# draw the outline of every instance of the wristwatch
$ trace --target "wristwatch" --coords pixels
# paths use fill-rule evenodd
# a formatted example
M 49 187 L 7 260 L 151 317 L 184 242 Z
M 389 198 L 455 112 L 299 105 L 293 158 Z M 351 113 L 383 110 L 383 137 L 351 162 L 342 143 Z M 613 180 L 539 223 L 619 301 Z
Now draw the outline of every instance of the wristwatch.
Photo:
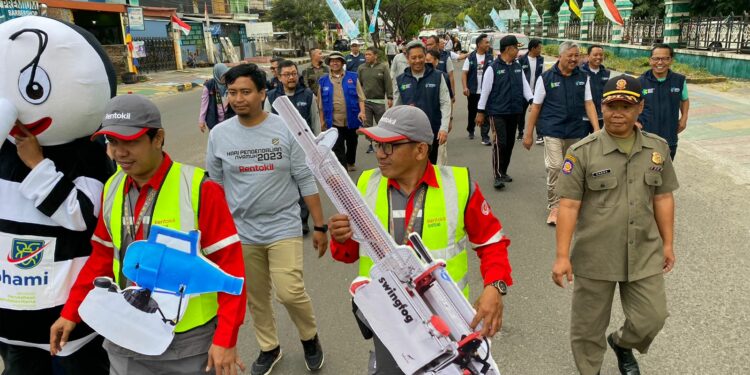
M 315 226 L 313 227 L 314 231 L 323 232 L 321 233 L 326 233 L 328 230 L 328 226 L 329 225 L 325 224 L 321 226 Z
M 508 290 L 507 284 L 503 281 L 499 280 L 491 283 L 490 285 L 497 289 L 498 292 L 503 296 L 507 294 Z

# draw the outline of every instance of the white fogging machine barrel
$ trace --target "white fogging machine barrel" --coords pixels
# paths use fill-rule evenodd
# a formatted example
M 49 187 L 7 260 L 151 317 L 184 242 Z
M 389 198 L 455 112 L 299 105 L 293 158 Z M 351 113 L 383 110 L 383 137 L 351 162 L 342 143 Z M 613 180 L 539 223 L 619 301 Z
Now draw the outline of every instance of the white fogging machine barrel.
M 392 355 L 401 370 L 407 374 L 429 374 L 452 375 L 484 374 L 499 375 L 499 370 L 490 353 L 490 341 L 468 327 L 476 312 L 447 272 L 444 261 L 433 259 L 417 233 L 408 235 L 414 248 L 398 246 L 379 222 L 340 163 L 331 150 L 339 133 L 332 128 L 314 137 L 309 127 L 288 98 L 281 96 L 272 105 L 280 115 L 305 153 L 307 164 L 339 212 L 349 216 L 354 238 L 361 248 L 374 262 L 369 279 L 357 278 L 351 284 L 350 291 L 354 301 L 372 329 Z

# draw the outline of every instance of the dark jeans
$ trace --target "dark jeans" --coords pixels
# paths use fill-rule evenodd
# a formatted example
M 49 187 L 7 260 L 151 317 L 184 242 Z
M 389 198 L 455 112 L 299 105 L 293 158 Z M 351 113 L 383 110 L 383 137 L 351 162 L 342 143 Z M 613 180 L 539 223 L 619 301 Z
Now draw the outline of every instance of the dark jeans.
M 106 352 L 102 347 L 103 337 L 97 336 L 96 338 L 71 355 L 63 357 L 59 356 L 50 356 L 49 351 L 36 348 L 6 344 L 0 342 L 0 355 L 3 361 L 4 367 L 2 375 L 76 375 L 80 374 L 105 375 L 109 373 L 109 360 Z
M 387 57 L 389 65 L 390 67 L 392 64 L 392 62 L 395 57 L 395 55 L 387 55 Z
M 468 101 L 468 118 L 467 129 L 468 133 L 473 135 L 475 130 L 475 120 L 477 112 L 477 108 L 480 97 L 480 94 L 471 93 L 467 99 Z M 481 136 L 482 140 L 489 140 L 489 126 L 485 120 L 481 127 Z
M 354 165 L 356 160 L 356 155 L 358 140 L 358 136 L 355 129 L 350 129 L 346 127 L 340 127 L 336 126 L 338 133 L 338 137 L 333 148 L 334 153 L 341 164 L 347 168 L 347 164 Z
M 672 161 L 674 161 L 676 155 L 677 147 L 679 147 L 675 144 L 676 145 L 669 145 L 670 151 L 670 156 Z
M 491 125 L 494 129 L 494 139 L 492 139 L 493 148 L 492 161 L 494 177 L 498 178 L 502 175 L 507 175 L 507 172 L 515 142 L 514 141 L 514 136 L 522 115 L 523 114 L 510 114 L 506 115 L 491 116 L 489 120 Z

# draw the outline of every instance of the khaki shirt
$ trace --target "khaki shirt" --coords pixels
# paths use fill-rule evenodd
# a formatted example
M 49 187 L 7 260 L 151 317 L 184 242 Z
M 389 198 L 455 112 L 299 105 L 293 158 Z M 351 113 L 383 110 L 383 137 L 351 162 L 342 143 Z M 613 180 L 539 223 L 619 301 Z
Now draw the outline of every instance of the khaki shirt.
M 324 75 L 329 73 L 329 68 L 321 63 L 320 67 L 316 68 L 311 65 L 303 71 L 303 78 L 307 87 L 311 89 L 313 93 L 317 93 L 319 88 L 319 79 Z
M 591 279 L 614 281 L 634 281 L 660 273 L 663 266 L 663 244 L 654 215 L 653 196 L 671 192 L 679 187 L 671 160 L 667 143 L 658 136 L 636 130 L 636 137 L 630 156 L 626 155 L 607 132 L 603 130 L 588 136 L 570 147 L 564 161 L 561 173 L 556 186 L 556 192 L 560 197 L 581 201 L 571 257 L 574 274 Z
M 347 117 L 346 104 L 344 95 L 342 82 L 343 82 L 344 75 L 337 77 L 333 74 L 329 74 L 330 79 L 333 87 L 333 125 L 339 127 L 347 127 Z M 365 97 L 361 87 L 358 83 L 357 86 L 358 101 L 363 102 Z

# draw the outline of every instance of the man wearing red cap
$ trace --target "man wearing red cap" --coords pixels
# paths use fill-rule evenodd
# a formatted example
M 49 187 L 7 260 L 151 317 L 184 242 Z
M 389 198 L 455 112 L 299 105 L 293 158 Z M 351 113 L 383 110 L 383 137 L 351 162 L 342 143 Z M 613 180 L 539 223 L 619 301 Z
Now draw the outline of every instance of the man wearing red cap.
M 93 248 L 92 254 L 79 274 L 59 318 L 51 328 L 50 344 L 52 355 L 57 354 L 66 343 L 69 333 L 81 320 L 77 310 L 93 286 L 93 279 L 102 276 L 112 277 L 122 288 L 132 284 L 122 273 L 120 267 L 128 247 L 133 242 L 147 238 L 152 223 L 180 231 L 200 230 L 201 253 L 225 272 L 234 276 L 244 277 L 244 264 L 238 235 L 221 186 L 205 178 L 205 172 L 198 168 L 175 162 L 162 150 L 165 137 L 158 108 L 150 101 L 141 95 L 126 95 L 113 98 L 107 106 L 101 128 L 94 136 L 106 135 L 113 158 L 121 168 L 105 184 L 98 222 L 91 241 Z M 244 291 L 236 296 L 224 293 L 199 295 L 190 299 L 185 314 L 175 328 L 176 333 L 171 344 L 164 353 L 158 356 L 148 356 L 136 353 L 105 340 L 104 347 L 109 355 L 112 374 L 154 374 L 167 373 L 198 374 L 213 369 L 219 374 L 235 374 L 237 366 L 244 370 L 244 366 L 237 355 L 236 346 L 239 329 L 244 320 L 246 295 Z
M 446 260 L 448 273 L 469 298 L 467 245 L 474 249 L 479 259 L 484 288 L 476 304 L 477 313 L 471 325 L 474 329 L 482 322 L 482 335 L 493 337 L 502 327 L 503 295 L 507 293 L 507 286 L 512 284 L 511 270 L 506 251 L 510 242 L 503 232 L 501 223 L 494 215 L 476 183 L 471 181 L 467 168 L 432 165 L 427 158 L 434 138 L 429 119 L 421 109 L 411 106 L 396 106 L 385 113 L 376 127 L 363 128 L 358 131 L 374 141 L 379 168 L 362 172 L 358 182 L 358 187 L 369 207 L 398 244 L 409 244 L 407 235 L 412 232 L 419 233 L 434 257 Z M 347 215 L 337 214 L 328 221 L 332 236 L 331 251 L 334 259 L 347 263 L 359 260 L 359 276 L 368 276 L 373 261 L 359 251 L 359 244 L 352 239 L 352 231 Z M 376 374 L 398 374 L 402 373 L 378 337 L 374 335 Z

